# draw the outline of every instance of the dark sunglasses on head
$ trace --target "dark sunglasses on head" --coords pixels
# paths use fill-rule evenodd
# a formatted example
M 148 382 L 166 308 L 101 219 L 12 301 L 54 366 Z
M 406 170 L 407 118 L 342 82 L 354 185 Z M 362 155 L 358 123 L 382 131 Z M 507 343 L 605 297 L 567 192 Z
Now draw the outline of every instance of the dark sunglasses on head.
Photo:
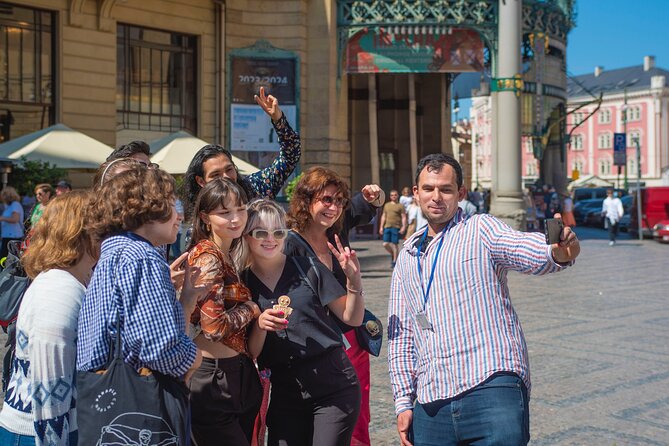
M 348 204 L 348 199 L 343 198 L 341 197 L 337 197 L 325 195 L 317 199 L 327 207 L 329 207 L 333 204 L 338 207 L 346 207 Z
M 273 239 L 277 240 L 281 240 L 285 239 L 288 233 L 288 229 L 283 228 L 281 229 L 275 229 L 271 231 L 264 229 L 256 229 L 250 232 L 250 235 L 255 239 L 260 240 L 264 240 L 268 239 L 271 235 Z
M 151 169 L 157 169 L 160 167 L 159 164 L 155 163 L 152 162 L 147 164 L 146 162 L 137 160 L 140 164 L 142 164 L 148 168 Z

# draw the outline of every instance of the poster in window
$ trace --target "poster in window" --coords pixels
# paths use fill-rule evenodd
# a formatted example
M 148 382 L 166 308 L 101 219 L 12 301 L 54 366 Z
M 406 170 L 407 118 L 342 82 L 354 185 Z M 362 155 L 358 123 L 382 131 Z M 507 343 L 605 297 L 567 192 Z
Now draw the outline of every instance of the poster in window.
M 277 137 L 269 117 L 255 102 L 254 95 L 259 93 L 260 87 L 264 87 L 266 94 L 275 96 L 278 100 L 280 106 L 291 126 L 295 127 L 297 111 L 296 98 L 296 59 L 231 57 L 231 88 L 230 131 L 231 149 L 235 151 L 262 152 L 273 152 L 262 157 L 274 157 L 279 148 Z

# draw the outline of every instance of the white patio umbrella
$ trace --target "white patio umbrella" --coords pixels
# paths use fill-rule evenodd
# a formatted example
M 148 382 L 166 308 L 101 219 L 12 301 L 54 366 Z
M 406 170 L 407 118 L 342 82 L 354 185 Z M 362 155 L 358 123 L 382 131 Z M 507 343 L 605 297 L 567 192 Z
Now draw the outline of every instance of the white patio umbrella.
M 614 185 L 613 183 L 607 180 L 601 178 L 595 175 L 591 175 L 591 176 L 579 178 L 578 180 L 573 181 L 568 185 L 568 189 L 571 190 L 578 187 L 613 187 Z
M 209 143 L 190 134 L 184 131 L 179 131 L 149 143 L 152 152 L 151 161 L 160 165 L 160 168 L 171 174 L 184 174 L 196 152 Z M 248 175 L 256 172 L 260 169 L 233 155 L 233 161 L 241 174 Z
M 14 160 L 24 157 L 29 160 L 49 162 L 60 168 L 69 169 L 94 169 L 104 162 L 113 149 L 105 144 L 85 134 L 70 128 L 61 123 L 46 128 L 14 139 L 0 145 L 0 156 Z

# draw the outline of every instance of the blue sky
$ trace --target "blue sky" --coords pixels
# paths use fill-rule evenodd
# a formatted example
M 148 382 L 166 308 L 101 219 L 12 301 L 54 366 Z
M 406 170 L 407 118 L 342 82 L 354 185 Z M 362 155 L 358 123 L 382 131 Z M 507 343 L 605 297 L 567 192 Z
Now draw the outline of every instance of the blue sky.
M 577 75 L 593 72 L 595 65 L 601 65 L 606 70 L 642 64 L 644 55 L 655 55 L 657 67 L 669 70 L 669 0 L 577 0 L 576 8 L 577 12 L 576 26 L 568 36 L 567 59 L 568 74 Z
M 655 56 L 656 66 L 669 70 L 669 0 L 576 0 L 576 27 L 568 34 L 567 61 L 567 71 L 569 75 L 579 75 L 593 72 L 596 65 L 602 66 L 606 69 L 613 69 L 643 64 L 643 56 L 650 55 Z M 460 118 L 468 115 L 471 101 L 466 99 L 460 101 Z

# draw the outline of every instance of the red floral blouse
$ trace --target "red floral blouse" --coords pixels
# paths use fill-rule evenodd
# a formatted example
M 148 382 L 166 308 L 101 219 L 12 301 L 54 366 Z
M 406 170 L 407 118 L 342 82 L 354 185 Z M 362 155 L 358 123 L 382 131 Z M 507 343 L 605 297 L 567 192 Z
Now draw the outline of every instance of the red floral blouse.
M 227 260 L 222 251 L 211 240 L 202 240 L 189 251 L 188 261 L 191 266 L 197 266 L 201 271 L 196 285 L 214 283 L 209 293 L 198 301 L 196 308 L 190 319 L 192 324 L 199 325 L 204 335 L 208 340 L 222 343 L 240 353 L 248 354 L 247 341 L 248 336 L 247 331 L 248 325 L 254 321 L 253 309 L 242 303 L 251 300 L 251 294 L 248 288 L 240 282 L 235 269 Z

